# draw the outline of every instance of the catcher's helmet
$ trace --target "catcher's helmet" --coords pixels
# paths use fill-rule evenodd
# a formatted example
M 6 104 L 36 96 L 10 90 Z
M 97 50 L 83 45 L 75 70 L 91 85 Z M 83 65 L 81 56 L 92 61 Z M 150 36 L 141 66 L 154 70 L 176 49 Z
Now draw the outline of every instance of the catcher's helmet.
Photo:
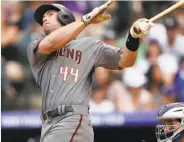
M 66 25 L 71 23 L 75 21 L 75 17 L 74 16 L 70 10 L 64 6 L 60 4 L 53 4 L 51 5 L 42 5 L 36 9 L 35 14 L 34 12 L 34 17 L 37 22 L 41 25 L 43 25 L 43 17 L 44 13 L 48 11 L 49 10 L 56 10 L 57 12 L 57 16 L 62 25 Z
M 184 131 L 184 103 L 171 103 L 173 104 L 169 104 L 161 108 L 159 112 L 158 113 L 158 118 L 159 120 L 164 121 L 169 120 L 174 122 L 171 124 L 157 125 L 156 130 L 156 134 L 158 142 L 171 142 L 179 141 L 179 139 L 184 137 L 183 133 Z M 175 121 L 177 121 L 181 124 L 179 125 L 177 125 Z M 165 130 L 166 127 L 169 127 L 170 129 L 166 131 Z

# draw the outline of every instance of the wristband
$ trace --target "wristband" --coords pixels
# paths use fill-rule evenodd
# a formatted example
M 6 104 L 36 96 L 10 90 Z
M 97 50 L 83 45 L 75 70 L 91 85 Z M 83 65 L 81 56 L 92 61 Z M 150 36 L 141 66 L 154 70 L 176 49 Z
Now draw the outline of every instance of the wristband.
M 126 43 L 126 47 L 131 51 L 136 51 L 139 47 L 140 39 L 138 38 L 133 38 L 130 33 L 129 33 Z

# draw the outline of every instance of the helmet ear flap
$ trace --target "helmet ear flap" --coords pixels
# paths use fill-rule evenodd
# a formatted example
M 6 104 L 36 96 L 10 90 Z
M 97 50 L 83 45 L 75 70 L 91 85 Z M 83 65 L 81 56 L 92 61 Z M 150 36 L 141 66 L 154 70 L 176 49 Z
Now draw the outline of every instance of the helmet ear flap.
M 70 17 L 61 11 L 58 11 L 57 14 L 57 16 L 62 25 L 66 25 L 69 24 L 71 20 L 70 21 Z

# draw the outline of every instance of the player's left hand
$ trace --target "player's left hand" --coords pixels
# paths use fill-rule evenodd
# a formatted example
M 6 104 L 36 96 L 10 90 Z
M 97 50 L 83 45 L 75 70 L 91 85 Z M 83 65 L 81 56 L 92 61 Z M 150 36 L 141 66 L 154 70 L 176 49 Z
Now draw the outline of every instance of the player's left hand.
M 107 20 L 111 18 L 111 15 L 109 14 L 104 14 L 105 10 L 107 10 L 107 8 L 113 3 L 111 2 L 113 1 L 109 0 L 107 2 L 99 7 L 96 8 L 91 12 L 83 16 L 81 21 L 85 23 L 85 25 L 94 24 L 100 23 Z
M 147 19 L 143 18 L 144 19 L 139 19 L 135 22 L 134 23 L 131 28 L 130 31 L 131 36 L 135 38 L 142 38 L 146 36 L 149 32 L 150 29 L 153 25 L 154 24 Z M 140 31 L 138 33 L 135 31 L 135 27 L 139 29 Z

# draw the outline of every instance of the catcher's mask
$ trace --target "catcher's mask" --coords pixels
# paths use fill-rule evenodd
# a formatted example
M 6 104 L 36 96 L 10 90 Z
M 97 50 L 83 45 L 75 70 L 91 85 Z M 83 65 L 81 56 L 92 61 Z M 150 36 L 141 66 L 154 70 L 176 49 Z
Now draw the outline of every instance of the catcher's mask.
M 171 122 L 172 120 L 172 124 L 170 125 L 165 124 L 161 125 L 157 125 L 156 128 L 156 136 L 158 140 L 165 140 L 171 137 L 171 135 L 172 137 L 174 133 L 181 127 L 181 120 L 177 119 L 178 120 L 173 119 L 168 121 L 170 121 Z M 179 126 L 177 123 L 176 125 L 176 120 L 179 124 L 180 122 Z
M 174 104 L 169 104 L 161 108 L 159 112 L 158 113 L 158 119 L 164 124 L 156 126 L 156 136 L 158 141 L 161 142 L 167 142 L 171 141 L 177 137 L 184 129 L 184 103 L 172 103 Z

